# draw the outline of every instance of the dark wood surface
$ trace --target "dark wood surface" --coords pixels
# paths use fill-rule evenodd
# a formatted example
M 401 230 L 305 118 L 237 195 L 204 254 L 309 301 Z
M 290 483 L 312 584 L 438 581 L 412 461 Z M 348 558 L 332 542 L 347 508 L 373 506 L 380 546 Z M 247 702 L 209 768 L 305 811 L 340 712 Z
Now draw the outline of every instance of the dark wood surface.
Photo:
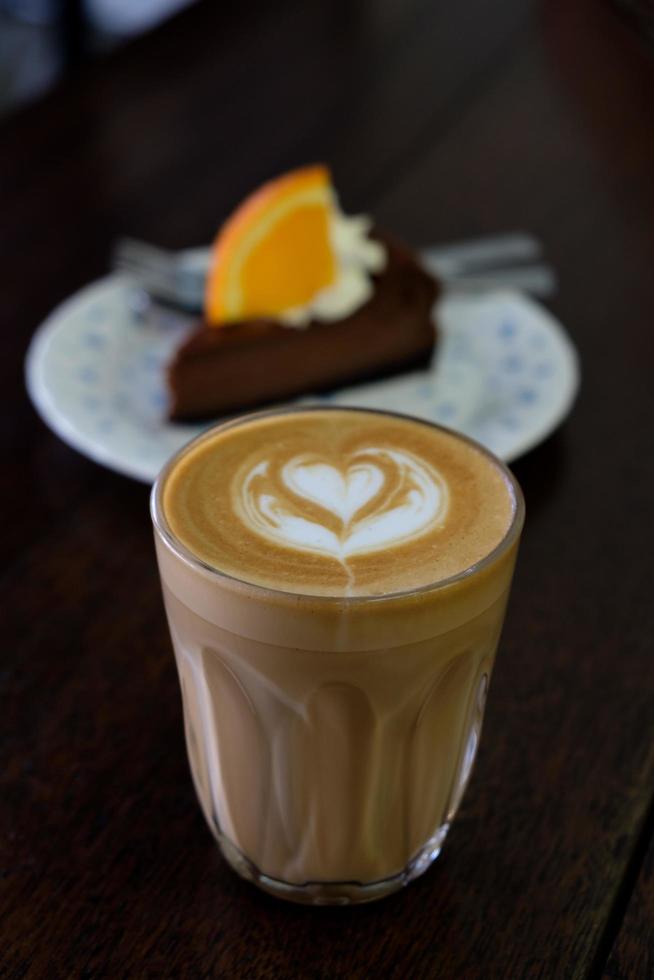
M 654 960 L 653 872 L 654 700 L 651 588 L 654 382 L 654 53 L 599 0 L 449 4 L 432 0 L 254 3 L 240 9 L 206 2 L 72 80 L 41 103 L 3 123 L 0 158 L 1 400 L 3 527 L 0 794 L 0 977 L 18 977 L 483 978 L 651 978 Z M 313 158 L 330 160 L 346 207 L 367 210 L 416 245 L 518 227 L 541 235 L 562 282 L 552 305 L 582 354 L 583 386 L 575 411 L 557 433 L 513 466 L 527 496 L 528 522 L 475 774 L 441 859 L 409 889 L 376 905 L 346 910 L 306 909 L 275 902 L 228 871 L 203 823 L 187 771 L 177 681 L 160 598 L 144 487 L 101 469 L 66 447 L 38 420 L 23 391 L 22 362 L 31 333 L 56 302 L 104 271 L 113 237 L 127 232 L 174 246 L 207 241 L 230 206 L 264 177 Z
M 643 977 L 654 977 L 654 946 L 652 940 L 652 923 L 654 923 L 654 842 L 652 842 L 641 866 L 642 853 L 636 853 L 632 865 L 638 876 L 635 888 L 623 887 L 624 900 L 628 905 L 617 939 L 614 945 L 606 968 L 603 974 L 603 980 L 623 980 L 632 976 Z

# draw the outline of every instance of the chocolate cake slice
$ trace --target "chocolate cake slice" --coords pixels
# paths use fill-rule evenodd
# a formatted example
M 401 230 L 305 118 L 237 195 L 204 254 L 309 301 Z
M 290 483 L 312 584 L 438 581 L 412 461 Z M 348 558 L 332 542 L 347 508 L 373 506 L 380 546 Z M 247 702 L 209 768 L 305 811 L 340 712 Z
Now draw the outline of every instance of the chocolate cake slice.
M 246 320 L 214 327 L 201 322 L 181 345 L 169 366 L 168 375 L 171 398 L 170 419 L 179 420 L 216 416 L 255 407 L 296 396 L 324 391 L 360 381 L 428 365 L 432 355 L 436 333 L 431 313 L 439 288 L 435 280 L 420 266 L 410 249 L 377 232 L 373 237 L 382 242 L 388 254 L 384 271 L 373 278 L 375 291 L 369 300 L 352 314 L 336 322 L 311 321 L 305 328 L 293 328 L 271 319 Z

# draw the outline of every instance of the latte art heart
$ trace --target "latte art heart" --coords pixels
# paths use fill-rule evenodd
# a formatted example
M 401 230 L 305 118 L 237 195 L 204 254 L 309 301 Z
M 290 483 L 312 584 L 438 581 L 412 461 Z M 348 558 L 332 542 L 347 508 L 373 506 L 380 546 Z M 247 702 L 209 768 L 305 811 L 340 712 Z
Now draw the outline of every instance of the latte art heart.
M 425 533 L 444 519 L 448 505 L 447 483 L 434 467 L 403 450 L 388 448 L 366 447 L 351 454 L 346 468 L 341 468 L 315 454 L 298 455 L 281 464 L 264 459 L 252 466 L 234 488 L 233 505 L 247 527 L 272 542 L 303 551 L 332 557 L 342 562 L 351 557 L 395 547 Z
M 381 470 L 372 463 L 363 462 L 352 466 L 344 476 L 335 467 L 324 463 L 299 463 L 295 459 L 283 467 L 282 476 L 285 485 L 299 496 L 314 501 L 333 513 L 346 524 L 377 493 L 384 483 L 384 476 Z

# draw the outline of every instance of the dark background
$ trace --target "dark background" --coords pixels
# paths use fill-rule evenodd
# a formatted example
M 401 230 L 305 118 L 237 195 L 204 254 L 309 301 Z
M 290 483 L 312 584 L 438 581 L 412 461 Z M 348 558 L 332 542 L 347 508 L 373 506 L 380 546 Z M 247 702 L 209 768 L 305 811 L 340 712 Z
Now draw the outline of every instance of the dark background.
M 0 785 L 0 977 L 202 976 L 257 977 L 648 978 L 654 974 L 654 683 L 651 588 L 654 383 L 654 55 L 643 25 L 602 0 L 436 2 L 432 0 L 285 0 L 232 5 L 206 1 L 138 37 L 77 60 L 35 102 L 8 106 L 0 126 L 0 415 L 3 530 Z M 443 854 L 428 873 L 403 893 L 372 906 L 350 910 L 302 909 L 273 901 L 239 880 L 223 865 L 193 795 L 184 752 L 180 702 L 153 557 L 145 488 L 100 468 L 67 448 L 37 419 L 25 396 L 21 365 L 33 330 L 59 301 L 106 270 L 112 241 L 127 232 L 171 247 L 207 242 L 228 210 L 263 178 L 316 158 L 329 161 L 347 210 L 365 210 L 416 246 L 521 227 L 543 238 L 562 285 L 551 305 L 580 352 L 584 382 L 573 414 L 552 437 L 513 466 L 525 492 L 529 516 L 475 774 Z

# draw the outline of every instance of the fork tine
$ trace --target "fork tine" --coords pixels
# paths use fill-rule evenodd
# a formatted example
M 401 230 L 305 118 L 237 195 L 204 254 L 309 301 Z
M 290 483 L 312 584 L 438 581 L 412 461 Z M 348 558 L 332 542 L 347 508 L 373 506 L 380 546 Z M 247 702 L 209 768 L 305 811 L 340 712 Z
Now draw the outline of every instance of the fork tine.
M 117 242 L 112 255 L 112 267 L 117 271 L 124 273 L 134 280 L 141 288 L 162 300 L 195 311 L 201 309 L 203 297 L 204 272 L 199 273 L 185 266 L 182 253 L 171 252 L 133 239 L 122 239 Z
M 124 266 L 116 266 L 117 271 L 124 273 L 140 287 L 154 296 L 161 297 L 173 302 L 181 299 L 179 292 L 174 283 L 162 277 L 155 277 L 141 271 L 136 272 L 132 267 Z
M 175 268 L 177 264 L 174 259 L 141 253 L 133 253 L 129 251 L 122 251 L 112 256 L 112 266 L 118 265 L 129 266 L 138 269 L 151 270 L 156 273 L 162 271 L 168 273 Z
M 162 263 L 158 261 L 144 260 L 134 260 L 130 258 L 120 257 L 112 262 L 112 267 L 117 269 L 130 270 L 135 274 L 152 276 L 158 279 L 167 279 L 173 277 L 175 273 L 175 266 L 168 263 Z
M 166 249 L 151 243 L 129 237 L 122 237 L 117 240 L 114 245 L 114 254 L 147 255 L 166 257 L 170 258 L 176 255 L 174 251 Z
M 122 239 L 117 242 L 112 255 L 112 264 L 117 265 L 130 266 L 134 268 L 151 270 L 156 273 L 163 271 L 167 274 L 174 270 L 179 262 L 175 253 L 132 239 Z

